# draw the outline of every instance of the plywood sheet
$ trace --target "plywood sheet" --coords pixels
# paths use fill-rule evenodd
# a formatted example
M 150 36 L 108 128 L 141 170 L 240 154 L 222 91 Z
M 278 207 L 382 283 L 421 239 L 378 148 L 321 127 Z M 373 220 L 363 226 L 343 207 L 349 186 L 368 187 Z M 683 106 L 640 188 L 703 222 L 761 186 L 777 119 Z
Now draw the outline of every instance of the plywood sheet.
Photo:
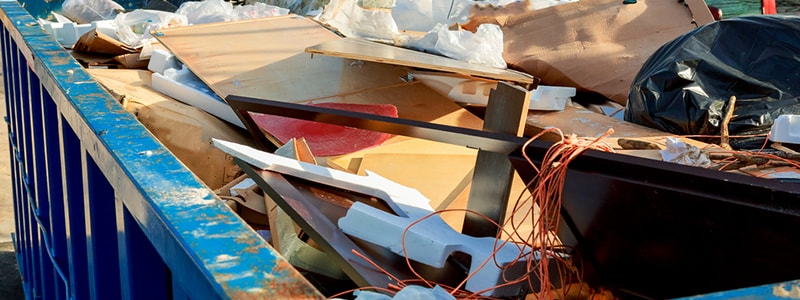
M 312 102 L 326 102 L 331 101 L 343 103 L 370 104 L 392 104 L 398 108 L 398 117 L 401 118 L 473 129 L 482 129 L 483 120 L 482 120 L 448 98 L 439 94 L 421 82 L 415 81 L 409 83 L 381 88 L 367 90 L 355 93 L 319 99 Z
M 373 153 L 364 155 L 357 174 L 365 175 L 367 170 L 398 183 L 418 190 L 431 201 L 431 206 L 435 208 L 442 208 L 441 203 L 450 203 L 464 190 L 471 180 L 471 172 L 475 163 L 475 155 L 429 154 L 399 153 Z
M 229 95 L 238 95 L 284 101 L 299 102 L 403 83 L 401 78 L 407 74 L 406 69 L 373 63 L 364 63 L 339 58 L 311 55 L 303 52 L 306 47 L 340 38 L 312 20 L 300 17 L 275 17 L 270 18 L 165 29 L 156 34 L 157 39 L 213 90 L 223 98 Z
M 526 183 L 515 173 L 512 180 L 511 189 L 506 210 L 506 216 L 503 237 L 518 240 L 516 236 L 510 236 L 506 234 L 515 231 L 523 237 L 527 237 L 534 230 L 533 223 L 533 218 L 539 215 L 539 208 L 530 201 L 531 194 L 526 187 Z M 452 227 L 458 231 L 462 230 L 465 212 L 457 210 L 462 210 L 466 209 L 468 204 L 471 185 L 468 186 L 447 208 L 455 211 L 441 214 L 442 218 Z M 508 222 L 513 216 L 513 226 Z
M 427 69 L 443 71 L 488 78 L 529 84 L 534 82 L 533 76 L 521 72 L 478 65 L 460 61 L 454 59 L 380 43 L 357 38 L 345 38 L 327 42 L 307 48 L 305 52 L 316 54 L 327 55 L 359 60 L 370 61 Z
M 232 94 L 280 101 L 301 103 L 333 101 L 337 102 L 367 104 L 395 104 L 401 118 L 472 128 L 481 128 L 482 121 L 445 97 L 417 82 L 407 82 L 408 68 L 373 62 L 368 62 L 304 53 L 305 47 L 339 39 L 320 25 L 306 18 L 288 17 L 278 17 L 250 21 L 223 23 L 165 29 L 156 34 L 158 39 L 201 79 L 223 98 Z
M 379 147 L 360 151 L 345 155 L 327 158 L 326 162 L 329 167 L 347 171 L 354 173 L 358 172 L 364 156 L 371 154 L 382 154 L 405 153 L 436 155 L 469 155 L 473 156 L 477 155 L 477 150 L 455 145 L 414 138 L 400 136 L 396 136 Z

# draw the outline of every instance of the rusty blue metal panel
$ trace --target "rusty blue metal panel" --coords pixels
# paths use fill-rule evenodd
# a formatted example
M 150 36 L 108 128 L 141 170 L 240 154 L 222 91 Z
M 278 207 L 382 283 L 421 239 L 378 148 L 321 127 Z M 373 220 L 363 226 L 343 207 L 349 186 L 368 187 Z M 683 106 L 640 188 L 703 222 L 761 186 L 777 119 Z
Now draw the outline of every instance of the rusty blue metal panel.
M 711 300 L 732 299 L 745 300 L 790 299 L 800 299 L 800 280 L 791 281 L 757 286 L 706 294 L 682 298 L 679 299 L 683 300 Z
M 256 233 L 226 206 L 147 131 L 131 114 L 127 112 L 82 69 L 80 65 L 37 25 L 34 19 L 17 2 L 0 2 L 0 20 L 3 24 L 3 55 L 11 65 L 5 74 L 11 131 L 31 132 L 30 117 L 21 116 L 19 104 L 31 91 L 40 88 L 44 94 L 42 102 L 28 102 L 30 110 L 44 110 L 45 133 L 36 135 L 59 140 L 58 145 L 44 144 L 48 167 L 42 172 L 60 175 L 60 180 L 44 181 L 37 175 L 34 184 L 48 184 L 48 193 L 40 192 L 35 197 L 62 197 L 63 203 L 50 198 L 47 221 L 38 220 L 23 209 L 20 214 L 29 224 L 19 224 L 20 248 L 39 248 L 40 224 L 44 230 L 63 225 L 64 231 L 56 235 L 54 230 L 44 234 L 46 240 L 58 241 L 48 248 L 49 261 L 25 251 L 20 262 L 26 282 L 48 289 L 53 287 L 44 280 L 34 281 L 30 276 L 51 268 L 30 268 L 34 264 L 52 263 L 53 270 L 63 269 L 66 294 L 75 299 L 103 298 L 102 279 L 87 273 L 101 270 L 110 275 L 118 267 L 120 288 L 112 287 L 108 295 L 117 295 L 120 290 L 129 291 L 148 282 L 140 276 L 164 267 L 156 278 L 164 279 L 162 292 L 173 292 L 167 298 L 215 299 L 250 298 L 322 298 L 318 291 L 282 258 Z M 11 139 L 22 151 L 15 179 L 18 183 L 14 199 L 27 198 L 22 184 L 33 161 L 26 158 L 25 150 L 32 146 L 18 135 Z M 107 224 L 113 232 L 114 247 L 99 249 L 90 236 L 98 232 L 107 237 L 112 235 L 100 229 Z M 117 251 L 108 269 L 102 269 L 107 258 L 96 261 L 98 251 Z M 162 261 L 141 269 L 135 262 L 156 257 Z M 37 87 L 31 89 L 32 81 L 23 79 L 20 73 L 38 77 Z M 45 199 L 37 199 L 32 203 L 44 203 Z M 126 298 L 140 298 L 127 293 Z M 131 254 L 141 250 L 141 256 Z

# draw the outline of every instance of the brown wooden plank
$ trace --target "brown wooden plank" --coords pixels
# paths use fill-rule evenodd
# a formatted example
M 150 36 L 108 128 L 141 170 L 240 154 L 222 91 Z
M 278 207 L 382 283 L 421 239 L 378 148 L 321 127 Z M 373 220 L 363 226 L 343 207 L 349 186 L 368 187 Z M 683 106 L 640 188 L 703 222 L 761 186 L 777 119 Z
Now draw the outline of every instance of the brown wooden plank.
M 315 100 L 314 102 L 334 101 L 344 103 L 370 104 L 374 103 L 389 104 L 395 105 L 398 109 L 398 116 L 402 118 L 446 125 L 451 125 L 465 128 L 482 129 L 483 120 L 468 111 L 445 96 L 440 95 L 429 87 L 418 81 L 408 83 L 381 88 L 372 89 L 350 94 L 336 96 Z
M 436 55 L 356 38 L 346 38 L 327 42 L 306 48 L 306 52 L 316 54 L 335 56 L 366 61 L 370 61 L 419 68 L 443 71 L 507 81 L 529 84 L 534 83 L 534 78 L 530 75 L 521 72 L 478 65 Z
M 511 182 L 514 176 L 514 169 L 506 154 L 479 150 L 476 162 L 467 208 L 484 215 L 466 214 L 462 233 L 473 236 L 495 236 L 499 229 L 493 226 L 484 216 L 501 224 L 505 219 L 506 208 L 511 190 Z M 489 97 L 483 130 L 512 134 L 519 136 L 523 134 L 525 123 L 524 119 L 528 110 L 530 99 L 528 91 L 519 87 L 511 85 L 505 82 L 499 82 L 497 88 L 492 90 Z

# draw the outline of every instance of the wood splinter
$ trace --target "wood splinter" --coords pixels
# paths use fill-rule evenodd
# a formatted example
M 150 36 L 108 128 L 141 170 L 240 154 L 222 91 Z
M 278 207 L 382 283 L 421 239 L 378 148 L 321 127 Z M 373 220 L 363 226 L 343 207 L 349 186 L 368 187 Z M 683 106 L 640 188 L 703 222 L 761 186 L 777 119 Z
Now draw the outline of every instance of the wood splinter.
M 722 121 L 720 127 L 721 140 L 720 141 L 720 147 L 725 149 L 732 150 L 732 148 L 729 144 L 729 123 L 732 117 L 736 101 L 736 96 L 731 96 L 728 104 L 724 113 Z

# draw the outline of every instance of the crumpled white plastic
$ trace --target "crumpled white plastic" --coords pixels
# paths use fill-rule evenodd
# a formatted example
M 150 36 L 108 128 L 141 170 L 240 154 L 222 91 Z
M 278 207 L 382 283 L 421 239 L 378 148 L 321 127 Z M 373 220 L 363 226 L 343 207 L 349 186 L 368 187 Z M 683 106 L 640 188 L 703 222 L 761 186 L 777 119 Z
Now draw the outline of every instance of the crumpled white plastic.
M 503 33 L 500 27 L 495 24 L 484 24 L 480 25 L 475 33 L 466 30 L 452 31 L 444 24 L 438 24 L 421 39 L 405 41 L 401 39 L 395 39 L 396 43 L 400 46 L 407 47 L 423 51 L 442 55 L 459 60 L 477 64 L 499 68 L 505 68 L 508 66 L 502 56 L 504 47 L 503 44 Z
M 189 23 L 193 25 L 198 24 L 221 22 L 229 21 L 233 19 L 233 6 L 230 2 L 226 2 L 222 0 L 206 0 L 202 1 L 189 1 L 183 2 L 175 12 L 177 14 L 186 16 Z
M 65 0 L 62 4 L 62 14 L 77 23 L 81 24 L 90 23 L 94 21 L 108 20 L 112 19 L 120 12 L 124 11 L 124 8 L 119 4 L 111 0 Z
M 707 152 L 701 150 L 695 146 L 687 144 L 678 138 L 668 137 L 666 140 L 666 150 L 659 150 L 663 161 L 671 162 L 686 165 L 702 167 L 709 167 L 712 163 Z
M 114 20 L 116 27 L 116 33 L 119 40 L 132 47 L 137 48 L 142 46 L 146 43 L 152 43 L 154 39 L 149 32 L 166 28 L 188 25 L 186 17 L 178 14 L 155 10 L 139 9 L 126 13 L 118 14 Z
M 182 3 L 175 13 L 186 16 L 187 20 L 190 25 L 241 20 L 268 17 L 272 16 L 285 15 L 289 13 L 289 9 L 257 2 L 253 4 L 242 5 L 234 7 L 231 3 L 221 0 L 205 0 L 203 1 L 187 1 Z
M 397 26 L 392 16 L 391 8 L 366 8 L 359 5 L 360 1 L 354 0 L 332 0 L 325 6 L 325 10 L 319 15 L 315 19 L 319 21 L 335 28 L 344 35 L 350 37 L 356 37 L 391 41 L 395 35 L 399 33 Z

